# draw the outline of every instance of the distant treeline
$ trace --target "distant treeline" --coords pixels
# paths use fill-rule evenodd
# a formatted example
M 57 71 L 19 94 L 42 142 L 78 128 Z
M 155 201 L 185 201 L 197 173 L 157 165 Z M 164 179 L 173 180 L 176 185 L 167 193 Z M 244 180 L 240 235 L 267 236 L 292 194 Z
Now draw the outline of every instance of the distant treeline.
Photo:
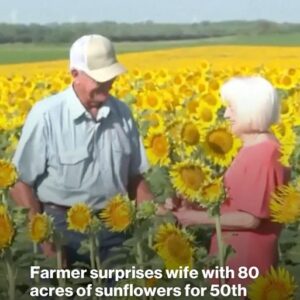
M 143 41 L 166 40 L 193 39 L 237 35 L 257 35 L 271 33 L 283 33 L 300 32 L 300 24 L 280 23 L 282 24 L 261 20 L 259 21 L 239 21 L 213 22 L 205 21 L 200 23 L 184 24 L 160 24 L 149 21 L 147 22 L 130 24 L 126 23 L 107 22 L 95 23 L 75 23 L 53 24 L 42 25 L 36 24 L 25 25 L 9 24 L 0 23 L 0 43 L 14 43 L 18 42 L 29 43 L 70 43 L 80 36 L 85 34 L 96 33 L 104 35 L 115 41 Z

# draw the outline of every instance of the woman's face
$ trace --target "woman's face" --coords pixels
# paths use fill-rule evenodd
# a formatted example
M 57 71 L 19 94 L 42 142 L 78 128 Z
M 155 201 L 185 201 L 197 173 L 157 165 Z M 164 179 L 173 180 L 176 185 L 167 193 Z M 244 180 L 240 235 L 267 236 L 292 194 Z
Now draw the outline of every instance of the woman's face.
M 239 121 L 237 117 L 237 112 L 236 108 L 233 104 L 229 103 L 228 104 L 224 113 L 224 118 L 228 119 L 230 121 L 231 125 L 231 129 L 234 134 L 239 135 L 243 132 L 241 124 Z

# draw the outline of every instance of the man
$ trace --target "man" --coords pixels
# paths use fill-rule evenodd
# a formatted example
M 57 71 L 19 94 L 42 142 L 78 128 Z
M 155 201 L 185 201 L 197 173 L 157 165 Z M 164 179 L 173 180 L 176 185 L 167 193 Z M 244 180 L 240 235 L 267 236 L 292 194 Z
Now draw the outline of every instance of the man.
M 85 202 L 95 211 L 101 210 L 110 198 L 119 193 L 128 193 L 130 197 L 139 203 L 153 197 L 142 175 L 147 170 L 148 166 L 143 146 L 129 108 L 122 102 L 111 96 L 109 92 L 116 77 L 125 72 L 125 68 L 117 61 L 114 49 L 111 41 L 101 35 L 86 35 L 75 41 L 70 50 L 70 69 L 73 80 L 72 85 L 64 91 L 38 102 L 31 110 L 24 125 L 20 141 L 14 156 L 13 161 L 19 173 L 19 180 L 11 191 L 11 195 L 17 204 L 29 208 L 29 217 L 44 210 L 53 216 L 57 229 L 63 232 L 69 241 L 66 246 L 67 256 L 71 263 L 78 259 L 76 252 L 83 237 L 80 233 L 66 231 L 66 214 L 69 207 L 78 202 Z M 101 256 L 106 257 L 111 247 L 122 244 L 124 236 L 104 230 L 101 234 Z M 49 256 L 54 254 L 55 250 L 51 243 L 43 243 L 42 248 L 44 253 Z

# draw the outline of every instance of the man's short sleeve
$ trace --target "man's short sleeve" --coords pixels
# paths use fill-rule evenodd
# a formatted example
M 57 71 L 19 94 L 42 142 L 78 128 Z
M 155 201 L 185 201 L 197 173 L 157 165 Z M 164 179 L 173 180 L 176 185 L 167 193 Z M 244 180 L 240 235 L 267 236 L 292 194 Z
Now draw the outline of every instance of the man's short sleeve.
M 131 139 L 132 151 L 130 161 L 129 177 L 133 177 L 137 175 L 142 174 L 148 171 L 149 167 L 145 149 L 143 144 L 142 139 L 139 134 L 136 124 L 132 117 L 129 121 L 132 124 L 129 124 L 131 128 Z
M 46 145 L 46 141 L 47 141 L 45 124 L 43 116 L 43 111 L 39 108 L 39 104 L 36 104 L 32 109 L 28 115 L 25 123 L 23 127 L 20 139 L 15 153 L 12 161 L 14 165 L 15 165 L 19 175 L 19 180 L 32 186 L 35 184 L 37 177 L 45 172 L 47 155 L 46 154 L 47 149 Z

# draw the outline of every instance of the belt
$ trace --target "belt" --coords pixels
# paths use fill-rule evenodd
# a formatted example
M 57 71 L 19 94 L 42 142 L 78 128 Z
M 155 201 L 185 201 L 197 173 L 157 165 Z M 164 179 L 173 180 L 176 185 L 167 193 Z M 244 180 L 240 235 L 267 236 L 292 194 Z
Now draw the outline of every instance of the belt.
M 53 209 L 55 209 L 65 212 L 71 208 L 70 206 L 59 205 L 57 204 L 46 202 L 47 203 L 43 203 L 43 207 L 47 207 Z M 94 211 L 93 212 L 97 214 L 101 212 L 102 211 L 104 210 L 102 209 L 98 209 Z

